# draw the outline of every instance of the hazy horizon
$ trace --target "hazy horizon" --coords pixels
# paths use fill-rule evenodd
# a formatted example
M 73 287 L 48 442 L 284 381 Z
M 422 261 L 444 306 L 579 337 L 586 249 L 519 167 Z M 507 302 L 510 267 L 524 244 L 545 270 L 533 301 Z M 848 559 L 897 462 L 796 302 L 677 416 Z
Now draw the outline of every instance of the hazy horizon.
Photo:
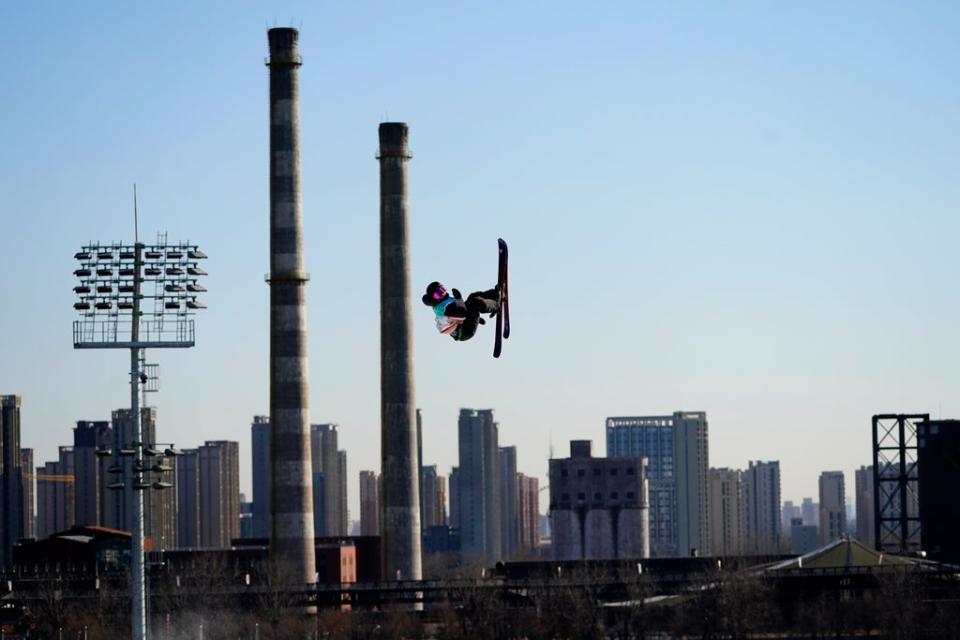
M 132 183 L 138 184 L 141 237 L 193 241 L 207 253 L 206 311 L 198 315 L 195 349 L 147 352 L 161 368 L 157 431 L 184 449 L 218 438 L 241 442 L 241 489 L 250 496 L 250 422 L 268 411 L 268 124 L 267 27 L 301 28 L 301 111 L 311 422 L 340 424 L 340 447 L 348 451 L 351 518 L 358 518 L 358 472 L 379 467 L 379 325 L 377 124 L 388 119 L 410 125 L 410 205 L 416 394 L 424 418 L 424 461 L 447 473 L 456 462 L 456 418 L 460 407 L 494 408 L 502 445 L 518 446 L 518 470 L 545 481 L 548 451 L 567 456 L 569 439 L 593 439 L 595 452 L 605 454 L 605 418 L 705 410 L 710 426 L 710 466 L 745 468 L 748 460 L 780 460 L 783 500 L 816 499 L 820 471 L 843 469 L 851 499 L 854 468 L 871 463 L 870 418 L 874 413 L 960 414 L 951 365 L 960 354 L 952 321 L 960 307 L 953 292 L 960 178 L 958 5 L 949 3 L 838 5 L 834 3 L 689 5 L 523 3 L 316 6 L 310 3 L 172 5 L 163 9 L 116 2 L 84 7 L 41 3 L 1 6 L 4 100 L 0 105 L 3 267 L 0 393 L 22 395 L 22 446 L 35 448 L 35 465 L 55 458 L 57 445 L 71 445 L 75 420 L 104 420 L 128 402 L 127 353 L 72 349 L 73 255 L 86 242 L 132 241 Z M 513 334 L 496 361 L 490 324 L 462 345 L 438 334 L 418 295 L 432 279 L 467 293 L 494 284 L 497 236 L 510 242 Z

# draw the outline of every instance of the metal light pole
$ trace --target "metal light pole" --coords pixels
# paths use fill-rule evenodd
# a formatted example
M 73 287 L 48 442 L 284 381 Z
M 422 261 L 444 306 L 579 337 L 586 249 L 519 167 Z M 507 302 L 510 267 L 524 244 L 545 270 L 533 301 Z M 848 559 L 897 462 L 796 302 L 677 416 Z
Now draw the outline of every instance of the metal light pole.
M 73 272 L 80 282 L 73 290 L 79 297 L 73 308 L 81 314 L 73 327 L 74 349 L 114 348 L 130 349 L 130 390 L 133 442 L 113 454 L 134 457 L 131 473 L 133 513 L 132 552 L 132 636 L 134 640 L 147 640 L 144 551 L 144 490 L 168 488 L 169 483 L 145 481 L 144 456 L 156 456 L 155 443 L 144 442 L 141 419 L 140 390 L 147 377 L 140 366 L 146 348 L 188 348 L 194 345 L 193 314 L 206 307 L 197 300 L 197 294 L 207 290 L 198 281 L 206 273 L 197 263 L 207 257 L 193 244 L 167 244 L 165 236 L 160 236 L 156 244 L 87 244 L 75 256 L 81 266 Z M 110 455 L 110 450 L 98 450 L 98 455 Z M 123 482 L 110 485 L 118 489 L 124 488 Z M 144 309 L 144 302 L 152 302 L 152 309 Z M 177 452 L 171 447 L 167 456 Z

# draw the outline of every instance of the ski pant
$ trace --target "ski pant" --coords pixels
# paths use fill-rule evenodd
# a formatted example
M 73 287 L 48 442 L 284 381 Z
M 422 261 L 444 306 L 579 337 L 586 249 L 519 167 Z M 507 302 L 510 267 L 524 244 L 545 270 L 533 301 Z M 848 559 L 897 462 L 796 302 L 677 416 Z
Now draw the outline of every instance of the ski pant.
M 454 339 L 459 341 L 468 340 L 474 336 L 478 327 L 481 313 L 493 314 L 499 311 L 499 297 L 495 288 L 486 291 L 470 293 L 464 303 L 468 315 L 453 335 Z

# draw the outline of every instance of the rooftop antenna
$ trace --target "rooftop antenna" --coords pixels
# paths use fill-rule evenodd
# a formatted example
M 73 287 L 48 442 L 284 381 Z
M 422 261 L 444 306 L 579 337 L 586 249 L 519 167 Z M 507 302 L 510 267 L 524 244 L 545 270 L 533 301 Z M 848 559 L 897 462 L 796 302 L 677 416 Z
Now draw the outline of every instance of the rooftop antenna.
M 134 202 L 134 207 L 135 229 L 135 244 L 139 244 L 138 237 L 138 219 L 137 202 L 137 198 L 136 183 L 133 184 Z

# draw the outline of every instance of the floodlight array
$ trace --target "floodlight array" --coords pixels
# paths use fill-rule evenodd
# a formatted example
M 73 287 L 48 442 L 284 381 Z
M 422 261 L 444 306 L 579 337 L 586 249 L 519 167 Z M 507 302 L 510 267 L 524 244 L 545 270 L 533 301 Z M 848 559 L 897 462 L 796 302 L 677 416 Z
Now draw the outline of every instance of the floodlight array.
M 195 245 L 187 243 L 169 244 L 162 240 L 154 244 L 87 244 L 74 255 L 79 267 L 73 272 L 79 281 L 74 288 L 77 299 L 73 306 L 82 318 L 75 323 L 75 344 L 119 342 L 132 324 L 134 309 L 139 306 L 138 322 L 144 339 L 154 342 L 173 341 L 180 343 L 192 342 L 192 322 L 189 318 L 205 307 L 199 296 L 207 290 L 200 281 L 208 274 L 200 265 L 207 256 Z

